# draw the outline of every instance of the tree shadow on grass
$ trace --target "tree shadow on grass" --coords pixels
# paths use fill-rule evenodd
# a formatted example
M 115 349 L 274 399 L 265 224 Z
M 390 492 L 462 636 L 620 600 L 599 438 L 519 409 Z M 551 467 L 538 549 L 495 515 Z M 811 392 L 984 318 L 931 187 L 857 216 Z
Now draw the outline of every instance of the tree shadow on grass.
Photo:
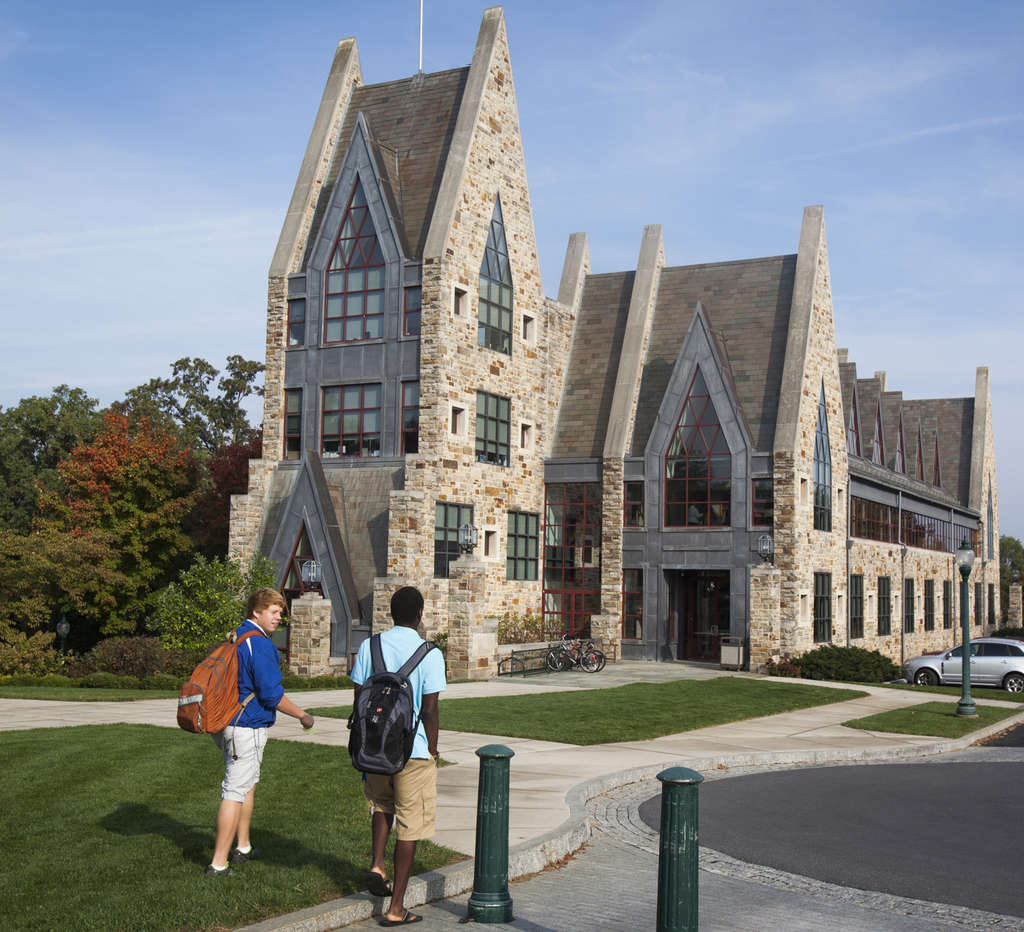
M 100 819 L 99 825 L 106 830 L 127 837 L 153 835 L 165 838 L 181 849 L 185 860 L 205 867 L 212 852 L 215 836 L 213 825 L 209 831 L 204 831 L 142 803 L 125 802 L 117 804 L 112 810 Z M 309 867 L 317 869 L 336 883 L 344 894 L 358 891 L 364 887 L 364 878 L 367 865 L 354 865 L 349 861 L 310 847 L 293 838 L 262 828 L 259 833 L 260 863 L 290 868 Z

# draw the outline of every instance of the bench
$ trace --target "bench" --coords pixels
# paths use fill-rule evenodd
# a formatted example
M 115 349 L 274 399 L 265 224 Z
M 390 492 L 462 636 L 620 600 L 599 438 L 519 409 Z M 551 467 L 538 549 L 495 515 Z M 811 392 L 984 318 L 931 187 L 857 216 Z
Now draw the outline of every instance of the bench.
M 543 647 L 509 651 L 507 656 L 503 657 L 498 664 L 498 675 L 526 675 L 549 672 L 546 665 L 547 654 L 558 645 L 548 645 Z

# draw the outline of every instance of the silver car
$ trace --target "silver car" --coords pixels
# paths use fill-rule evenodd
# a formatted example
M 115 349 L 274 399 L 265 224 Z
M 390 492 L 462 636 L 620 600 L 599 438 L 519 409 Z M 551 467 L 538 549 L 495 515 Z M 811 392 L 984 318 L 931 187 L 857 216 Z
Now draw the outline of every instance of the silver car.
M 972 685 L 1000 687 L 1012 692 L 1024 692 L 1024 643 L 1016 639 L 989 637 L 970 640 L 970 677 Z M 962 645 L 949 650 L 912 658 L 903 664 L 903 675 L 906 680 L 917 685 L 960 685 L 962 681 Z

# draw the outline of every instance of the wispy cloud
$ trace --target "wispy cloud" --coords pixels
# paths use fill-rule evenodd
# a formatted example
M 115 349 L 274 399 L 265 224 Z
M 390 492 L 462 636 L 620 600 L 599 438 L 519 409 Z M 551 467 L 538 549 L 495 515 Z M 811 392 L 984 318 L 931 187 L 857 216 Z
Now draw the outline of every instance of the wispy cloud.
M 6 20 L 0 19 L 0 64 L 15 55 L 19 49 L 27 45 L 29 40 L 29 33 L 23 29 Z

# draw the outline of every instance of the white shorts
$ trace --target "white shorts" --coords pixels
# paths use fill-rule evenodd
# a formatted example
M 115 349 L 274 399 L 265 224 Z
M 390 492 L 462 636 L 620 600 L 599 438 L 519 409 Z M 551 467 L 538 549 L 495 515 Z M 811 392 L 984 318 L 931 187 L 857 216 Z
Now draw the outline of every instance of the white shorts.
M 269 731 L 267 727 L 255 728 L 228 726 L 221 732 L 211 736 L 222 752 L 225 763 L 225 776 L 222 786 L 222 799 L 238 802 L 243 802 L 248 794 L 259 781 L 261 763 Z

